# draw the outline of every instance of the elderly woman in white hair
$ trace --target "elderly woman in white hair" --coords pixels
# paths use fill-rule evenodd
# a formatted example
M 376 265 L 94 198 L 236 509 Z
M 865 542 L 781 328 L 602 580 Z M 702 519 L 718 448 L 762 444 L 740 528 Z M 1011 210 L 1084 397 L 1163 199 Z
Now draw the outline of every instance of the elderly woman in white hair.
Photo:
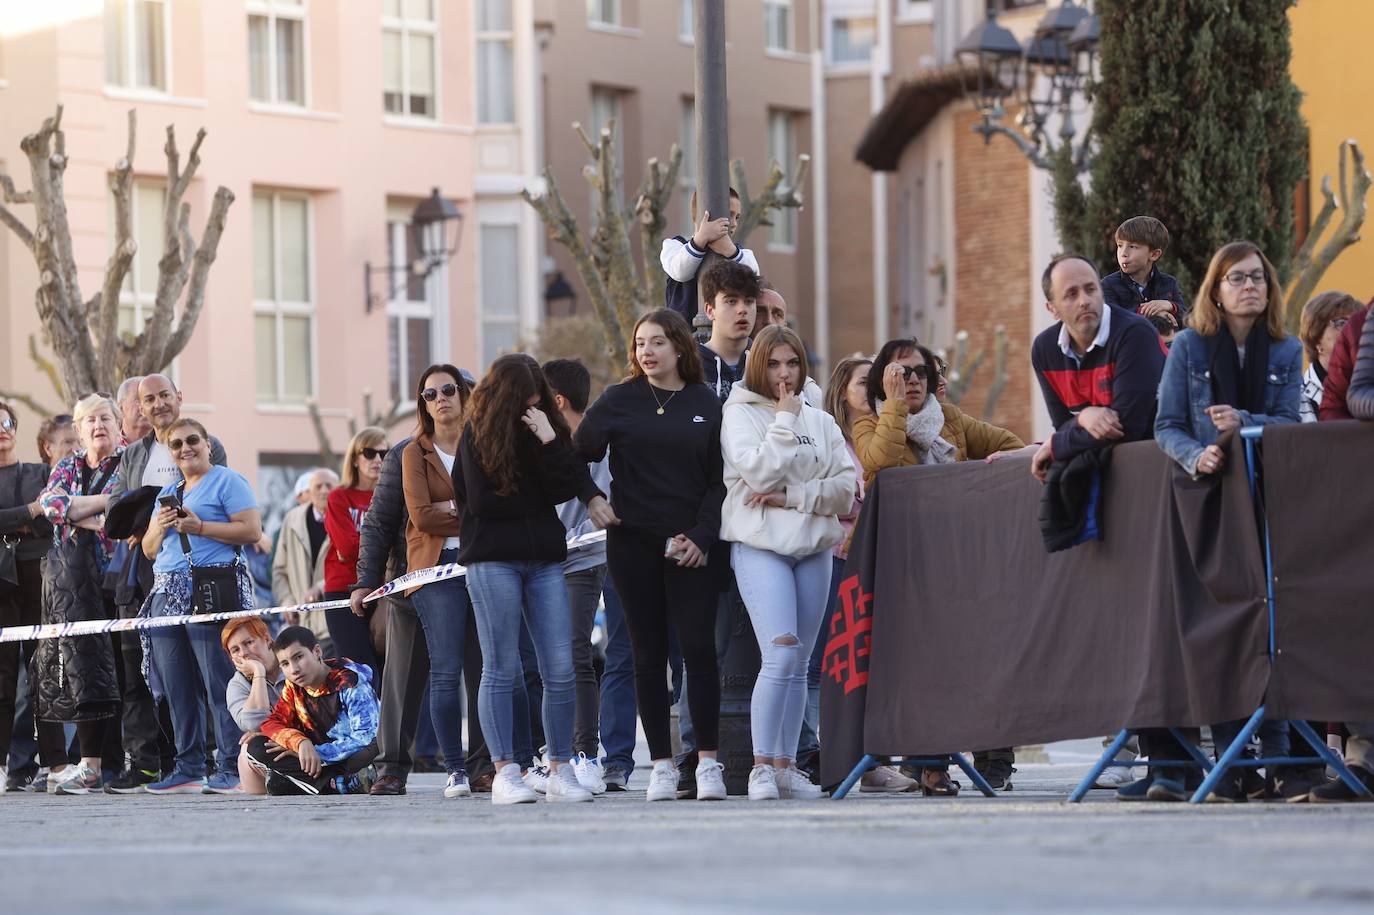
M 58 461 L 39 499 L 43 514 L 54 525 L 54 542 L 44 566 L 41 620 L 46 625 L 114 618 L 113 597 L 101 587 L 114 547 L 102 530 L 103 518 L 122 452 L 120 413 L 110 395 L 96 392 L 78 401 L 72 412 L 80 443 L 76 452 Z M 107 726 L 120 709 L 120 696 L 113 645 L 108 634 L 43 639 L 33 660 L 35 713 L 41 728 L 68 721 L 76 724 L 81 757 L 79 764 L 55 769 L 47 784 L 50 794 L 86 794 L 101 786 L 101 754 Z M 120 769 L 123 760 L 110 760 L 111 768 Z

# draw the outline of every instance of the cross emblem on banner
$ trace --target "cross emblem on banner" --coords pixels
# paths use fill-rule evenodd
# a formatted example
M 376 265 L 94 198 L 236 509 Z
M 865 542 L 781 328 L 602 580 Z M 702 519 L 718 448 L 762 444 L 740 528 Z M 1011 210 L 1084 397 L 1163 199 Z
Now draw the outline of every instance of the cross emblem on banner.
M 831 618 L 829 635 L 823 659 L 823 672 L 844 688 L 846 694 L 867 685 L 872 623 L 872 593 L 863 591 L 858 574 L 842 580 L 839 590 L 841 606 Z

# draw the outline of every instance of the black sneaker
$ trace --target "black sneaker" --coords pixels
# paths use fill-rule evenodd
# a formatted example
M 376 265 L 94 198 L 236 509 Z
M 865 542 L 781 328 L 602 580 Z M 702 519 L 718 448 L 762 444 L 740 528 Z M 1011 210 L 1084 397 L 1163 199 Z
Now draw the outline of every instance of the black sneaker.
M 1205 799 L 1205 803 L 1242 803 L 1248 801 L 1248 796 L 1243 787 L 1243 776 L 1239 774 L 1228 774 L 1228 776 L 1222 779 Z
M 1310 792 L 1316 787 L 1326 782 L 1322 768 L 1307 768 L 1279 767 L 1275 774 L 1266 777 L 1266 799 L 1288 803 L 1303 803 L 1308 801 Z
M 987 762 L 985 766 L 977 770 L 994 791 L 1013 791 L 1012 775 L 1016 771 L 1011 762 L 1003 759 L 994 759 Z
M 27 792 L 31 790 L 31 786 L 34 780 L 36 773 L 30 772 L 18 772 L 10 774 L 6 779 L 5 788 L 6 792 Z
M 106 794 L 130 794 L 143 793 L 143 786 L 159 781 L 161 773 L 132 768 L 125 771 L 113 780 L 105 785 L 104 790 Z
M 1245 768 L 1241 777 L 1244 794 L 1251 800 L 1262 800 L 1267 798 L 1267 784 L 1265 779 L 1255 767 Z
M 695 773 L 698 761 L 696 752 L 692 752 L 686 755 L 678 764 L 679 777 L 677 795 L 678 799 L 695 799 L 697 793 Z
M 618 767 L 613 766 L 606 768 L 603 776 L 606 784 L 606 790 L 609 792 L 621 792 L 625 791 L 628 780 L 628 775 L 624 770 Z
M 1309 794 L 1309 802 L 1316 803 L 1369 802 L 1371 797 L 1358 794 L 1338 778 L 1329 781 L 1312 789 Z M 1364 785 L 1367 789 L 1374 790 L 1374 773 L 1359 766 L 1349 766 L 1352 772 Z

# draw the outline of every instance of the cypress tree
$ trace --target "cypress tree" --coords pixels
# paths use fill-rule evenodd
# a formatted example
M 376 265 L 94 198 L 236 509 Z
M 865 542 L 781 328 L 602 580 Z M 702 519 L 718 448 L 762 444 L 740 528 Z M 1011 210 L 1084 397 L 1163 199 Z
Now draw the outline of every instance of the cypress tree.
M 1094 255 L 1107 273 L 1114 269 L 1114 227 L 1133 215 L 1154 215 L 1167 225 L 1172 239 L 1160 267 L 1178 277 L 1186 295 L 1192 296 L 1215 249 L 1240 237 L 1255 241 L 1273 261 L 1284 281 L 1295 249 L 1294 192 L 1307 170 L 1307 128 L 1300 114 L 1300 93 L 1289 76 L 1290 28 L 1287 11 L 1297 0 L 1097 0 L 1095 8 L 1101 22 L 1100 76 L 1093 88 L 1092 129 L 1097 147 L 1087 192 L 1079 185 L 1067 155 L 1057 157 L 1055 177 L 1056 216 L 1064 245 Z

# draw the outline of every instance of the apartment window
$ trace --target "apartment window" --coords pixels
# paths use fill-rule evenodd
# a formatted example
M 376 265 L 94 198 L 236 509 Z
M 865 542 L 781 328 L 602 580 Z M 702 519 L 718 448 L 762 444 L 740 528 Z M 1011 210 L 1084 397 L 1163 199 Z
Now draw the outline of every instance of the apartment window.
M 876 20 L 872 12 L 872 4 L 841 3 L 838 9 L 828 9 L 826 13 L 826 45 L 827 63 L 832 66 L 861 66 L 869 63 L 876 40 Z
M 433 0 L 384 0 L 382 26 L 384 110 L 390 114 L 433 119 L 437 116 L 436 69 L 437 28 Z M 489 0 L 483 5 L 492 5 Z
M 305 47 L 306 11 L 303 0 L 249 0 L 248 43 L 250 78 L 250 95 L 253 100 L 266 103 L 302 106 L 306 105 L 305 74 Z
M 314 395 L 314 315 L 310 203 L 307 197 L 271 192 L 253 193 L 253 246 L 254 316 L 257 398 L 259 402 L 299 404 Z
M 791 168 L 797 157 L 797 143 L 796 116 L 790 112 L 775 110 L 769 112 L 768 131 L 770 159 L 777 162 L 786 173 Z M 797 211 L 795 207 L 772 211 L 771 218 L 773 222 L 771 244 L 774 248 L 789 249 L 795 248 L 798 234 Z
M 904 24 L 919 23 L 931 23 L 934 19 L 933 0 L 900 0 L 897 12 L 897 21 Z
M 166 196 L 165 188 L 159 184 L 138 182 L 134 185 L 131 200 L 131 217 L 133 237 L 137 245 L 137 250 L 120 292 L 118 327 L 120 336 L 137 336 L 151 318 L 156 299 L 160 257 L 163 251 L 163 214 Z M 115 238 L 113 195 L 109 212 L 109 235 L 112 245 Z
M 168 92 L 167 58 L 170 42 L 170 12 L 167 0 L 104 0 L 105 79 L 109 85 Z
M 682 202 L 682 217 L 685 233 L 689 238 L 695 230 L 695 225 L 692 219 L 690 202 L 697 183 L 696 171 L 697 167 L 697 143 L 695 123 L 695 107 L 693 98 L 682 98 L 680 105 L 680 137 L 679 144 L 683 154 L 678 180 Z
M 410 212 L 399 208 L 389 216 L 386 228 L 391 269 L 387 276 L 392 295 L 387 304 L 388 324 L 390 392 L 393 400 L 408 401 L 412 396 L 413 385 L 424 368 L 433 362 L 434 307 L 429 295 L 429 284 L 427 280 L 408 271 L 403 274 L 399 268 L 414 263 L 422 257 L 410 228 Z
M 686 41 L 694 41 L 694 7 L 693 0 L 679 0 L 679 38 Z
M 516 224 L 483 224 L 480 229 L 480 274 L 482 322 L 482 359 L 485 366 L 502 354 L 516 351 L 519 346 L 519 312 L 520 290 L 519 231 Z
M 764 0 L 765 49 L 776 51 L 790 51 L 794 48 L 793 25 L 793 5 L 791 0 Z
M 622 5 L 622 0 L 587 0 L 588 18 L 589 22 L 614 26 L 623 26 L 622 16 L 623 12 Z
M 512 5 L 510 0 L 477 0 L 477 56 L 476 61 L 478 122 L 488 124 L 506 124 L 516 122 L 515 103 Z

